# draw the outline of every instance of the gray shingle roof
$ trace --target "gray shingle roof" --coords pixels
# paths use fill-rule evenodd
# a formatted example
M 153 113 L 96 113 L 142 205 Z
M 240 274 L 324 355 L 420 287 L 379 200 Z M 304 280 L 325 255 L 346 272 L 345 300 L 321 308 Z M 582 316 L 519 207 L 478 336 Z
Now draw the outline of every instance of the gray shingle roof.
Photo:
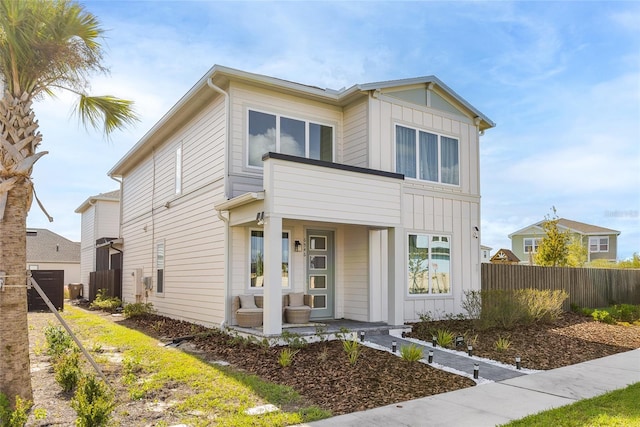
M 80 263 L 80 242 L 73 242 L 47 229 L 33 228 L 27 228 L 27 262 L 32 263 L 38 262 L 59 263 Z

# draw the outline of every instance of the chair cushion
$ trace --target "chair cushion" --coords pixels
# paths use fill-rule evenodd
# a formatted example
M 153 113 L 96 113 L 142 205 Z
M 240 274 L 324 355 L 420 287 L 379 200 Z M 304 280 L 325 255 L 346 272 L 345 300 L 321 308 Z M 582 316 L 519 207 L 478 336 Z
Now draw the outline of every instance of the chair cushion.
M 253 295 L 241 295 L 239 296 L 240 302 L 240 307 L 243 309 L 247 308 L 249 309 L 253 309 L 257 308 L 256 304 L 255 303 L 255 299 Z
M 237 314 L 242 314 L 261 313 L 259 314 L 263 313 L 263 309 L 261 308 L 240 308 L 239 310 L 238 308 Z
M 300 306 L 289 306 L 285 309 L 288 311 L 293 312 L 298 312 L 311 311 L 311 307 L 304 305 Z
M 304 305 L 304 293 L 290 293 L 288 299 L 289 297 L 289 307 L 299 307 Z

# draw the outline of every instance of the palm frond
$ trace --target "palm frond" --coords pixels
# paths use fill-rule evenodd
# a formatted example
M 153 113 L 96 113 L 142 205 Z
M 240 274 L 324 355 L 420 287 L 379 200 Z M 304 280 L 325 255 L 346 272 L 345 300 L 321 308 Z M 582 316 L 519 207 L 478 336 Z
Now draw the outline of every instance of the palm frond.
M 85 127 L 90 126 L 97 129 L 102 126 L 105 136 L 109 136 L 114 130 L 133 124 L 139 120 L 133 108 L 133 102 L 108 95 L 104 96 L 96 96 L 80 95 L 77 111 L 81 121 Z

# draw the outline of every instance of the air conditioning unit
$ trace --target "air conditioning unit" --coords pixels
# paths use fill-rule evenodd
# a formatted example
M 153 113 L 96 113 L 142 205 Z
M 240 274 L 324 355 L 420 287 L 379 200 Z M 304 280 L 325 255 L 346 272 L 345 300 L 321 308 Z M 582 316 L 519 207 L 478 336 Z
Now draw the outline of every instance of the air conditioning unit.
M 145 276 L 143 279 L 143 281 L 145 289 L 150 290 L 154 289 L 153 288 L 152 276 Z

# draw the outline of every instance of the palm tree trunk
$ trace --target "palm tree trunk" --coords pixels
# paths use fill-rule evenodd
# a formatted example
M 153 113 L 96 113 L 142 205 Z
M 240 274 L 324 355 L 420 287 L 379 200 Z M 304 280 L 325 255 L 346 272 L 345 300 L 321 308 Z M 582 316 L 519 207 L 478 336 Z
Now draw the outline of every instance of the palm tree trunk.
M 0 291 L 0 392 L 7 396 L 13 406 L 16 395 L 27 400 L 32 400 L 32 393 L 30 371 L 27 308 L 26 265 L 26 222 L 27 206 L 30 195 L 31 187 L 28 182 L 23 181 L 12 189 L 8 195 L 4 221 L 0 221 L 0 270 L 6 274 L 4 291 Z
M 0 293 L 0 393 L 4 394 L 13 406 L 17 395 L 26 400 L 32 400 L 32 393 L 29 354 L 26 275 L 26 219 L 32 199 L 32 185 L 30 180 L 35 150 L 41 139 L 28 94 L 15 98 L 6 91 L 4 96 L 0 101 L 0 276 L 4 276 L 4 286 Z

